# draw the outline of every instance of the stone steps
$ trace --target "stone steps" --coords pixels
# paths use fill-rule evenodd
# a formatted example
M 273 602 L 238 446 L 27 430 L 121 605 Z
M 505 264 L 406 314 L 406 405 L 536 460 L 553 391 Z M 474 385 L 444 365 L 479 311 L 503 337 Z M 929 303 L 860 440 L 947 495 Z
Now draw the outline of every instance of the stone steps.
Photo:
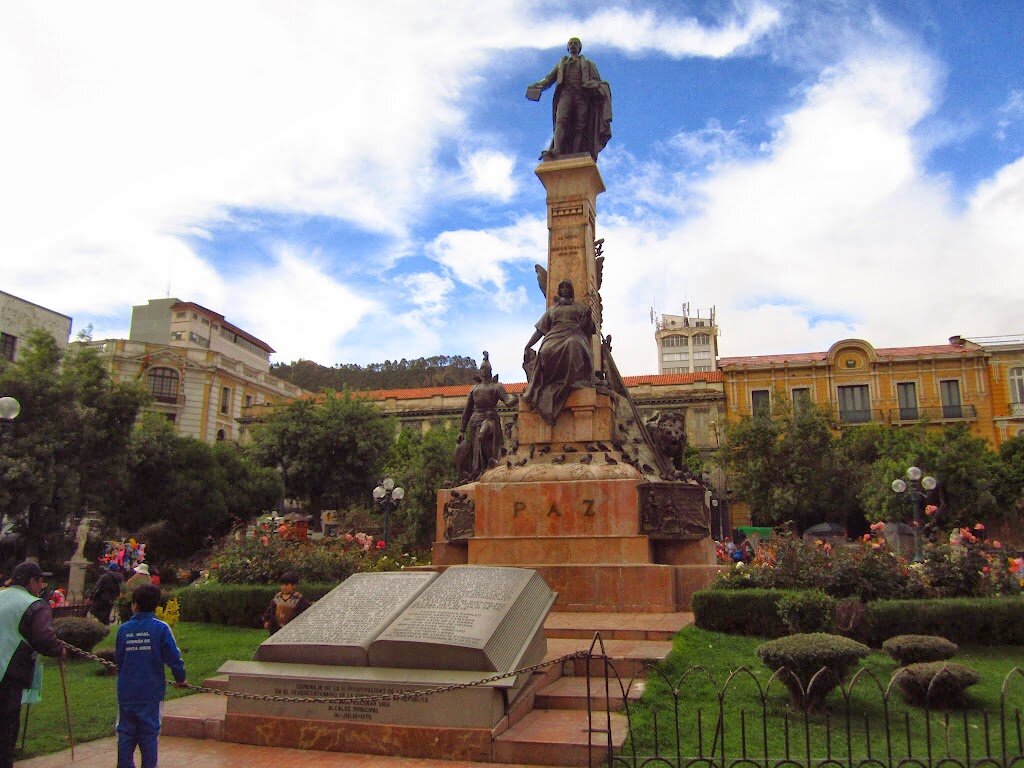
M 176 736 L 197 739 L 221 740 L 223 736 L 224 724 L 226 713 L 226 696 L 210 693 L 202 693 L 166 701 L 163 706 L 162 713 L 161 735 Z
M 553 766 L 577 766 L 602 765 L 607 754 L 610 722 L 610 735 L 613 749 L 618 751 L 625 741 L 628 725 L 624 715 L 613 712 L 609 713 L 601 712 L 590 720 L 585 710 L 534 710 L 515 725 L 496 737 L 492 744 L 491 760 L 498 763 L 523 763 Z
M 544 624 L 545 636 L 550 639 L 561 638 L 591 639 L 597 631 L 604 640 L 670 640 L 676 633 L 694 622 L 693 614 L 689 612 L 655 613 L 589 612 L 583 613 L 554 611 L 549 614 Z
M 588 681 L 586 677 L 563 677 L 547 685 L 536 694 L 534 706 L 538 709 L 587 710 L 588 702 L 594 711 L 602 711 L 608 709 L 619 711 L 624 708 L 623 687 L 627 688 L 626 699 L 631 702 L 638 701 L 644 690 L 645 680 L 622 681 L 621 686 L 618 680 L 610 679 L 607 693 L 604 687 L 604 678 L 591 678 L 589 697 L 587 687 Z

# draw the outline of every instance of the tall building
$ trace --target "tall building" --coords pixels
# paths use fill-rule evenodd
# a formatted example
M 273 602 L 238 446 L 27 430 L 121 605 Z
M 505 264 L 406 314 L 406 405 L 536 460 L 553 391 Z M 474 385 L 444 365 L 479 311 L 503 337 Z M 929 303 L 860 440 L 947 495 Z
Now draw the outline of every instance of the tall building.
M 657 349 L 659 374 L 692 373 L 716 371 L 718 329 L 715 323 L 715 307 L 708 310 L 702 318 L 700 309 L 695 316 L 691 316 L 688 302 L 682 306 L 682 315 L 658 314 L 651 308 L 651 321 L 656 325 L 655 338 Z
M 209 442 L 224 440 L 244 441 L 248 437 L 246 425 L 240 421 L 243 408 L 264 404 L 285 402 L 308 393 L 296 386 L 269 374 L 271 346 L 229 322 L 220 314 L 194 303 L 170 298 L 151 300 L 146 304 L 133 307 L 129 338 L 87 342 L 107 361 L 113 377 L 118 380 L 138 380 L 145 383 L 154 399 L 148 409 L 161 413 L 176 426 L 179 433 Z
M 964 343 L 977 345 L 983 349 L 987 359 L 988 389 L 991 395 L 991 403 L 994 438 L 997 445 L 1007 439 L 1024 433 L 1024 335 L 1011 335 L 969 338 Z M 958 336 L 950 340 L 962 341 Z
M 43 329 L 52 335 L 61 349 L 67 347 L 72 321 L 70 317 L 4 292 L 0 290 L 0 359 L 14 362 L 19 356 L 25 336 L 32 330 Z

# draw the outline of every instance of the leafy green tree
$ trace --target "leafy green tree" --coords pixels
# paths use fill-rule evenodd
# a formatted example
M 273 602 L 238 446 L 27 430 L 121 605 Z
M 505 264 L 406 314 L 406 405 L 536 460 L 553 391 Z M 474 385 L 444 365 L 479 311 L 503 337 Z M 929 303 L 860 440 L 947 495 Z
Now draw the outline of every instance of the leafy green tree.
M 402 531 L 400 540 L 404 548 L 421 549 L 429 547 L 434 538 L 436 513 L 436 493 L 438 489 L 452 487 L 457 484 L 457 473 L 455 467 L 455 442 L 457 435 L 455 430 L 433 429 L 424 434 L 417 430 L 403 430 L 391 447 L 384 473 L 404 488 L 406 495 L 397 513 Z
M 865 450 L 861 460 L 871 460 L 861 478 L 861 484 L 857 495 L 869 520 L 908 521 L 913 513 L 908 497 L 894 493 L 890 486 L 893 480 L 904 477 L 907 467 L 917 466 L 938 481 L 938 487 L 929 495 L 929 502 L 943 509 L 941 525 L 946 528 L 972 524 L 980 520 L 1001 516 L 1003 512 L 999 497 L 1004 468 L 1000 458 L 983 438 L 972 436 L 965 425 L 956 425 L 940 432 L 928 431 L 922 427 L 913 429 L 894 427 L 883 428 L 865 437 L 865 442 L 874 439 L 873 451 Z
M 273 412 L 264 423 L 254 429 L 253 455 L 263 467 L 280 467 L 288 497 L 306 499 L 315 527 L 319 525 L 319 517 L 326 499 L 338 504 L 365 503 L 378 479 L 392 441 L 393 427 L 372 404 L 353 398 L 349 392 L 338 393 L 328 390 L 322 401 L 296 400 Z
M 274 470 L 258 466 L 233 444 L 222 443 L 212 446 L 193 438 L 175 434 L 173 428 L 161 414 L 146 413 L 141 420 L 132 444 L 132 480 L 123 505 L 109 519 L 124 530 L 135 532 L 162 522 L 166 523 L 159 532 L 159 545 L 149 541 L 150 549 L 159 549 L 159 557 L 185 557 L 204 547 L 209 539 L 225 534 L 235 522 L 247 519 L 273 507 L 283 491 L 280 479 Z
M 842 481 L 843 475 L 838 468 L 830 416 L 824 409 L 809 403 L 794 411 L 782 394 L 773 399 L 775 404 L 771 413 L 749 417 L 727 427 L 724 441 L 719 451 L 719 459 L 730 472 L 730 486 L 738 499 L 749 504 L 753 523 L 760 525 L 776 525 L 792 520 L 800 530 L 822 521 L 835 520 L 844 508 Z
M 26 556 L 44 556 L 49 548 L 64 535 L 68 523 L 86 507 L 105 513 L 117 508 L 127 482 L 128 442 L 134 420 L 149 396 L 135 383 L 113 383 L 93 350 L 84 349 L 71 352 L 65 358 L 51 334 L 38 329 L 26 335 L 26 344 L 18 361 L 5 365 L 0 373 L 0 390 L 21 402 L 21 413 L 15 421 L 4 425 L 0 443 L 0 509 L 25 537 Z
M 1001 443 L 999 452 L 1002 465 L 1000 487 L 1000 500 L 1003 507 L 1019 518 L 1024 514 L 1024 431 L 1016 436 Z

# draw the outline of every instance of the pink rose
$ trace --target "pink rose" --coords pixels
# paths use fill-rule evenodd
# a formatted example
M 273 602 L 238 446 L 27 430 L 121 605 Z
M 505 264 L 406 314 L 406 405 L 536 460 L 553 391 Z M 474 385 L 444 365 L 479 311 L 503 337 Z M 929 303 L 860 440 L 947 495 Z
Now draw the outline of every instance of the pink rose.
M 930 516 L 936 512 L 938 508 L 936 505 L 926 505 L 924 509 L 925 516 Z
M 871 531 L 879 532 L 884 530 L 885 526 L 885 522 L 876 522 L 869 527 Z
M 983 531 L 985 530 L 985 526 L 981 523 L 979 522 L 974 525 L 974 530 L 979 531 Z
M 383 540 L 379 540 L 376 544 L 377 549 L 385 549 L 387 545 L 386 544 Z

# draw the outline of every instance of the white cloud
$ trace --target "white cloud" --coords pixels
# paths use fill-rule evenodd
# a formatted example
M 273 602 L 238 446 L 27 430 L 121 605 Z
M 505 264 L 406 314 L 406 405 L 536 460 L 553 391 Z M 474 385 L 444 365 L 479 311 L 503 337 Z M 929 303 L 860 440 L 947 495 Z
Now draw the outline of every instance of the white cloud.
M 547 239 L 543 219 L 524 218 L 510 226 L 487 231 L 467 230 L 448 231 L 441 234 L 427 247 L 428 255 L 447 269 L 452 277 L 477 290 L 487 294 L 488 299 L 503 309 L 508 310 L 521 305 L 526 298 L 522 286 L 513 289 L 509 287 L 508 265 L 531 263 L 547 264 Z
M 473 153 L 462 163 L 464 172 L 468 175 L 473 192 L 503 201 L 511 199 L 517 190 L 517 185 L 512 173 L 515 164 L 513 158 L 508 154 L 492 150 L 481 150 Z

